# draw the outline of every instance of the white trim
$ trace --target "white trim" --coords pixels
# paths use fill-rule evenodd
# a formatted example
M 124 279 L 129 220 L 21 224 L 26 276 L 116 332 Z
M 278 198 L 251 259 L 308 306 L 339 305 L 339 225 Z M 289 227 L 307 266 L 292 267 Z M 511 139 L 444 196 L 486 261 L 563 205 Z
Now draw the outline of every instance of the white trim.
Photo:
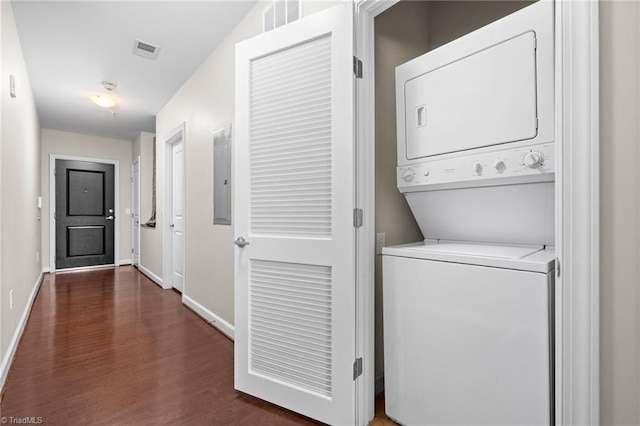
M 375 378 L 375 243 L 374 239 L 375 227 L 375 68 L 374 54 L 375 17 L 397 3 L 399 0 L 380 1 L 372 0 L 361 0 L 356 3 L 356 49 L 355 54 L 363 63 L 363 78 L 356 81 L 356 116 L 357 206 L 363 209 L 363 226 L 357 229 L 357 321 L 358 333 L 357 350 L 358 356 L 364 356 L 362 380 L 357 382 L 357 409 L 356 425 L 367 425 L 375 416 L 375 395 L 378 386 L 383 386 L 383 382 Z
M 133 264 L 132 263 L 132 259 L 121 259 L 119 262 L 119 266 L 124 266 Z
M 114 165 L 114 211 L 115 215 L 114 226 L 114 258 L 115 266 L 119 266 L 120 227 L 120 171 L 119 160 L 113 160 L 85 157 L 80 157 L 64 155 L 50 154 L 50 167 L 49 174 L 50 186 L 49 209 L 49 224 L 50 230 L 49 234 L 50 256 L 50 261 L 49 268 L 52 272 L 56 272 L 56 265 L 55 261 L 56 251 L 56 229 L 54 217 L 56 202 L 55 179 L 55 160 L 62 160 L 83 161 L 97 163 Z
M 168 286 L 163 288 L 172 288 L 171 280 L 172 272 L 172 232 L 170 226 L 172 211 L 173 190 L 172 177 L 172 167 L 173 160 L 172 149 L 173 145 L 181 141 L 183 143 L 185 167 L 184 168 L 185 174 L 184 179 L 186 188 L 186 123 L 183 122 L 165 136 L 163 141 L 164 153 L 164 161 L 163 174 L 164 178 L 163 187 L 164 195 L 163 202 L 164 206 L 163 211 L 165 219 L 163 224 L 161 224 L 163 232 L 163 280 Z M 185 257 L 187 238 L 186 190 L 183 188 L 185 206 L 184 210 L 183 259 L 183 285 L 182 292 L 185 293 L 187 286 L 186 261 Z
M 50 272 L 50 268 L 48 267 L 43 267 L 43 273 L 48 273 Z
M 0 367 L 0 390 L 4 390 L 5 382 L 8 376 L 17 348 L 22 336 L 37 294 L 43 281 L 44 275 L 44 269 L 39 275 L 32 290 L 22 315 L 3 358 Z
M 556 1 L 556 135 L 558 155 L 558 171 L 556 175 L 556 235 L 558 255 L 561 263 L 561 273 L 556 286 L 556 423 L 562 425 L 599 425 L 599 161 L 599 31 L 598 1 L 580 2 Z
M 200 304 L 183 293 L 182 298 L 182 302 L 188 307 L 201 317 L 209 324 L 234 341 L 235 331 L 234 326 L 229 323 Z
M 163 284 L 163 280 L 157 275 L 145 267 L 141 264 L 139 264 L 138 267 L 139 271 L 148 278 L 159 286 L 164 289 L 168 289 L 170 287 L 165 287 Z

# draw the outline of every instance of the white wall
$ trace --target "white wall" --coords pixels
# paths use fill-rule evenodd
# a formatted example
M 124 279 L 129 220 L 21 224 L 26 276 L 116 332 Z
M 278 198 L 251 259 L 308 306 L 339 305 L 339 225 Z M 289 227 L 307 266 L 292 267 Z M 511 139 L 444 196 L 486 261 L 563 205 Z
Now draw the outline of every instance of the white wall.
M 185 251 L 186 255 L 184 294 L 227 322 L 234 324 L 234 276 L 233 271 L 234 239 L 233 226 L 213 225 L 213 132 L 234 120 L 235 96 L 235 44 L 262 32 L 262 12 L 268 3 L 263 1 L 257 4 L 197 70 L 157 115 L 156 127 L 157 141 L 158 228 L 155 232 L 142 234 L 143 260 L 155 275 L 162 276 L 162 226 L 166 226 L 163 215 L 163 187 L 164 143 L 167 135 L 182 123 L 186 123 L 185 139 L 186 171 Z M 308 15 L 336 3 L 328 2 L 304 1 L 303 14 Z
M 16 346 L 20 323 L 42 269 L 40 259 L 40 226 L 37 198 L 40 193 L 40 126 L 10 2 L 0 0 L 0 79 L 1 96 L 0 119 L 0 303 L 0 358 L 3 362 L 3 369 L 0 373 L 0 387 L 4 382 L 8 359 Z M 8 83 L 10 73 L 16 77 L 17 98 L 10 98 Z M 9 292 L 13 290 L 13 308 L 10 308 Z
M 130 208 L 131 200 L 131 171 L 132 141 L 112 139 L 48 129 L 42 129 L 42 152 L 40 160 L 40 165 L 42 172 L 42 243 L 43 265 L 47 270 L 50 265 L 50 227 L 49 219 L 50 158 L 51 154 L 119 161 L 120 177 L 119 175 L 120 209 L 116 213 L 119 217 L 119 253 L 115 254 L 120 261 L 131 261 L 131 240 L 130 215 L 125 214 L 125 209 Z
M 640 152 L 640 2 L 608 1 L 600 3 L 600 173 L 600 239 L 601 243 L 600 286 L 600 343 L 601 425 L 640 425 L 640 173 L 637 166 Z

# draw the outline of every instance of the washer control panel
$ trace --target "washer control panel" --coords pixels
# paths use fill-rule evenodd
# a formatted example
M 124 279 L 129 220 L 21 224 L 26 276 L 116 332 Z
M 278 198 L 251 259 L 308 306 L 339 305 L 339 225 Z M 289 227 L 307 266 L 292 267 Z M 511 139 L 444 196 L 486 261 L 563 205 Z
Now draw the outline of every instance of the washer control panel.
M 436 159 L 397 168 L 397 186 L 402 191 L 428 190 L 430 185 L 463 186 L 481 186 L 485 184 L 507 184 L 511 181 L 524 182 L 528 180 L 534 181 L 553 180 L 555 170 L 554 151 L 555 147 L 553 143 L 537 145 L 464 155 L 442 159 Z

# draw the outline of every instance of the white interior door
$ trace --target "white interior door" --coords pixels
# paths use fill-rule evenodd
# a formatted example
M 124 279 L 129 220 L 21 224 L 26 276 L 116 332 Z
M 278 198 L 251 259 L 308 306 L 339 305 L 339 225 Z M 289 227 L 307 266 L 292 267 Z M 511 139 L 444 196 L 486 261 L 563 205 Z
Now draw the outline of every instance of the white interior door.
M 139 265 L 139 261 L 140 235 L 139 231 L 140 227 L 139 218 L 139 196 L 140 192 L 139 179 L 139 157 L 134 162 L 132 166 L 132 206 L 131 210 L 132 218 L 132 263 L 135 267 Z
M 239 44 L 236 51 L 236 135 L 234 167 L 236 185 L 234 219 L 236 225 L 235 282 L 235 385 L 237 389 L 321 421 L 333 424 L 354 424 L 356 416 L 356 390 L 353 371 L 356 349 L 355 261 L 355 229 L 352 224 L 355 199 L 354 146 L 354 97 L 352 11 L 353 4 L 349 2 L 302 19 Z
M 170 228 L 172 228 L 172 245 L 172 278 L 171 282 L 174 289 L 183 292 L 184 260 L 184 192 L 185 188 L 184 181 L 184 142 L 181 140 L 172 145 L 172 211 Z

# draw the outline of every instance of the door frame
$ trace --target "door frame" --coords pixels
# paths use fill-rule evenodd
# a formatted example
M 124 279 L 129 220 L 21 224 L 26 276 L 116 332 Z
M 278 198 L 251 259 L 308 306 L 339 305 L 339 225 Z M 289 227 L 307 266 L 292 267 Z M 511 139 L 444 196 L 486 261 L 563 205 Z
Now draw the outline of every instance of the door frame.
M 140 223 L 138 223 L 137 242 L 138 240 L 138 263 L 135 265 L 133 257 L 134 243 L 134 239 L 135 227 L 133 213 L 133 208 L 135 204 L 134 193 L 134 189 L 137 189 L 138 200 L 137 201 L 136 211 L 138 212 L 138 220 L 139 222 L 140 210 L 140 201 L 141 181 L 140 177 L 141 173 L 140 166 L 140 157 L 138 154 L 133 160 L 131 166 L 131 206 L 132 210 L 131 219 L 131 246 L 132 250 L 131 257 L 131 262 L 132 266 L 139 266 L 140 262 L 141 243 L 140 238 L 141 235 L 140 230 Z M 138 171 L 137 188 L 135 188 L 136 184 L 134 177 L 134 167 L 137 163 Z
M 53 154 L 49 155 L 50 161 L 49 176 L 50 186 L 49 209 L 49 230 L 50 262 L 49 266 L 50 272 L 56 272 L 57 268 L 55 260 L 56 256 L 56 222 L 54 218 L 56 203 L 56 193 L 55 186 L 56 182 L 55 171 L 55 164 L 56 160 L 61 160 L 82 161 L 103 164 L 114 165 L 114 210 L 115 214 L 114 225 L 114 264 L 110 265 L 102 265 L 74 268 L 65 268 L 64 271 L 87 269 L 102 268 L 112 266 L 120 266 L 120 254 L 119 250 L 120 240 L 120 182 L 119 161 L 95 158 Z
M 599 424 L 599 148 L 599 29 L 598 2 L 555 1 L 556 148 L 558 157 L 556 175 L 556 247 L 561 273 L 556 278 L 556 377 L 556 423 L 561 424 Z M 367 317 L 358 340 L 358 347 L 372 350 L 374 343 L 373 316 L 373 287 L 375 268 L 375 187 L 375 114 L 374 42 L 375 18 L 400 0 L 356 0 L 356 55 L 363 63 L 363 78 L 356 83 L 358 205 L 363 209 L 363 225 L 358 231 L 358 289 L 358 306 Z M 359 386 L 360 420 L 373 418 L 374 390 L 373 363 L 364 362 L 364 382 Z
M 181 124 L 168 133 L 163 139 L 163 144 L 164 163 L 163 172 L 164 176 L 163 183 L 164 190 L 163 209 L 163 213 L 164 219 L 161 223 L 163 234 L 163 269 L 162 286 L 165 290 L 173 288 L 172 279 L 172 264 L 173 254 L 172 230 L 170 226 L 172 211 L 173 189 L 173 160 L 172 149 L 174 144 L 182 140 L 184 152 L 185 170 L 184 182 L 185 180 L 184 197 L 184 242 L 182 255 L 183 259 L 183 283 L 182 296 L 186 294 L 186 284 L 187 280 L 186 267 L 186 258 L 185 254 L 186 250 L 187 235 L 186 228 L 187 223 L 186 204 L 186 127 L 186 123 L 182 122 Z

